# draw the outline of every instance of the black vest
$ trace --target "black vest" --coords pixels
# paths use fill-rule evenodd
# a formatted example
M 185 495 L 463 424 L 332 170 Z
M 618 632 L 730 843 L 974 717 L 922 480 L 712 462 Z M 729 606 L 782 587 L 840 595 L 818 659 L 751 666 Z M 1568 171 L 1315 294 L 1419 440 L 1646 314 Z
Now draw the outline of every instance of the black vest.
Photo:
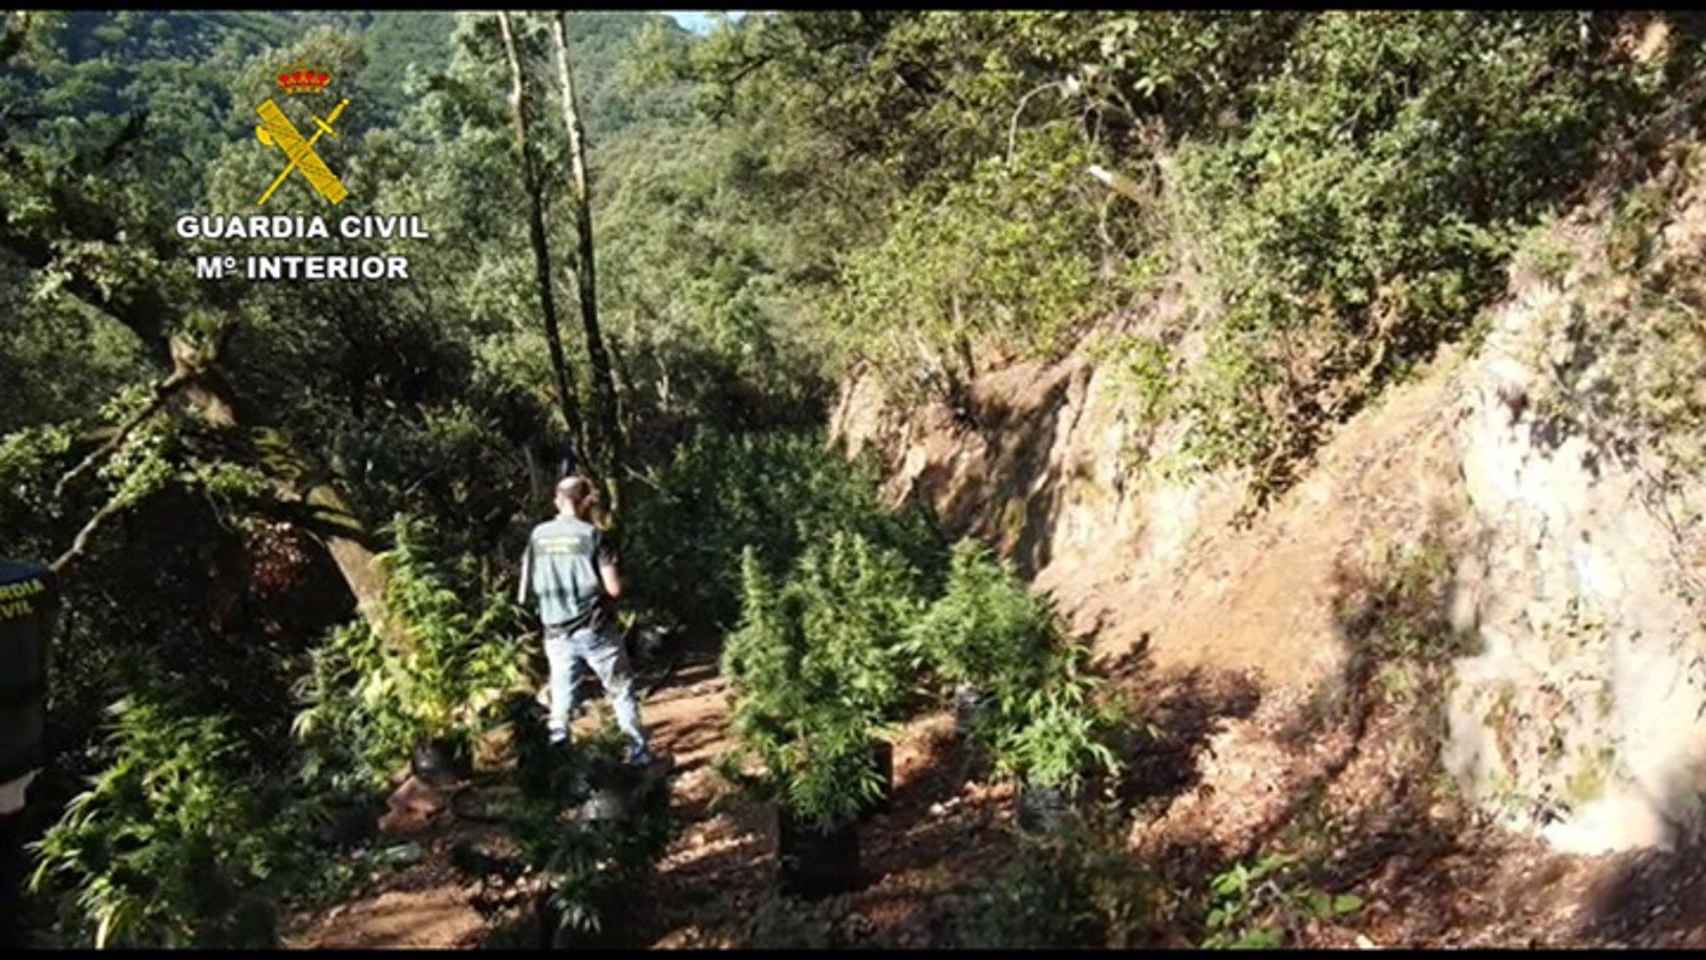
M 59 585 L 57 577 L 45 568 L 0 562 L 0 784 L 45 765 L 44 722 L 51 649 L 51 635 L 59 604 Z

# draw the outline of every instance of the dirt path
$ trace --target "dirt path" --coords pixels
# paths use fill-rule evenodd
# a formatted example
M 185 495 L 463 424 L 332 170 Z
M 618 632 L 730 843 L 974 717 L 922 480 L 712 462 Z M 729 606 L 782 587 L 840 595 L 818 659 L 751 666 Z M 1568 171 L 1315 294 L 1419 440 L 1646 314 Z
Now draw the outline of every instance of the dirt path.
M 1256 677 L 1198 669 L 1158 675 L 1134 666 L 1123 676 L 1161 733 L 1132 764 L 1130 848 L 1161 880 L 1151 936 L 1158 945 L 1193 946 L 1201 932 L 1202 894 L 1214 873 L 1265 852 L 1285 851 L 1304 864 L 1308 881 L 1329 892 L 1355 892 L 1366 906 L 1340 924 L 1305 923 L 1293 931 L 1298 946 L 1706 946 L 1706 857 L 1687 851 L 1568 858 L 1477 820 L 1428 772 L 1427 749 L 1413 736 L 1413 712 L 1402 703 L 1378 701 L 1361 718 L 1326 717 L 1301 698 L 1263 689 Z M 951 736 L 951 718 L 943 712 L 914 720 L 896 741 L 893 808 L 861 829 L 862 890 L 808 905 L 776 895 L 774 814 L 727 791 L 710 768 L 724 742 L 725 688 L 709 661 L 689 665 L 645 703 L 646 722 L 678 763 L 671 805 L 684 827 L 625 924 L 636 947 L 949 946 L 976 886 L 1014 857 L 1010 789 L 981 784 Z M 445 811 L 411 835 L 425 855 L 352 902 L 293 923 L 286 943 L 293 947 L 469 947 L 496 942 L 498 926 L 473 906 L 478 890 L 451 867 L 449 850 L 457 841 L 490 841 L 492 828 L 457 821 Z

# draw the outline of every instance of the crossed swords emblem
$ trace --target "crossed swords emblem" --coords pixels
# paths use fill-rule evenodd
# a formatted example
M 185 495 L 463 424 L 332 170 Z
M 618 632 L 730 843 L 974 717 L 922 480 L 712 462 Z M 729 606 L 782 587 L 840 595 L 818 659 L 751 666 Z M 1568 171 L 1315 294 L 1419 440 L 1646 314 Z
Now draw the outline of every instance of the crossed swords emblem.
M 314 146 L 323 134 L 338 139 L 331 125 L 336 121 L 349 102 L 347 98 L 338 103 L 324 120 L 317 116 L 312 117 L 318 129 L 305 140 L 294 125 L 270 97 L 256 109 L 264 124 L 256 127 L 257 138 L 263 145 L 280 147 L 290 161 L 260 198 L 257 205 L 264 205 L 294 170 L 299 170 L 317 193 L 335 206 L 349 194 L 340 179 L 329 169 L 314 151 Z

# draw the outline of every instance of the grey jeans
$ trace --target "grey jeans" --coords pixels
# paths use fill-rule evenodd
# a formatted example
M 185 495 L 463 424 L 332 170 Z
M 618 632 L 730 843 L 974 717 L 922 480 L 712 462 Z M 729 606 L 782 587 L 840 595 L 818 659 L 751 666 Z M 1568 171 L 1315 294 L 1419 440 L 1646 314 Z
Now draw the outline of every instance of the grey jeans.
M 586 628 L 571 632 L 549 627 L 545 633 L 545 647 L 550 666 L 550 705 L 548 725 L 552 742 L 568 740 L 568 719 L 577 706 L 578 689 L 586 667 L 591 666 L 614 705 L 618 723 L 633 745 L 640 748 L 646 747 L 649 738 L 641 725 L 632 669 L 620 638 L 612 629 L 598 630 Z

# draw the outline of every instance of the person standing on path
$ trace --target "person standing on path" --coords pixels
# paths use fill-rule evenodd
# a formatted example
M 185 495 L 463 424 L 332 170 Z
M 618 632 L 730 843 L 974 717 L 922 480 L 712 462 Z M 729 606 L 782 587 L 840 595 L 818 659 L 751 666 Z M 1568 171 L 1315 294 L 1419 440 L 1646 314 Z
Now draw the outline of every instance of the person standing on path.
M 613 607 L 623 594 L 617 552 L 603 530 L 590 522 L 590 512 L 598 497 L 590 480 L 580 476 L 567 476 L 557 484 L 554 500 L 559 516 L 532 529 L 522 560 L 517 603 L 536 598 L 550 670 L 549 736 L 555 746 L 569 741 L 569 718 L 573 714 L 584 669 L 590 666 L 615 704 L 618 723 L 630 741 L 627 762 L 643 766 L 652 762 L 647 733 L 641 724 L 633 673 L 623 642 L 615 628 Z

